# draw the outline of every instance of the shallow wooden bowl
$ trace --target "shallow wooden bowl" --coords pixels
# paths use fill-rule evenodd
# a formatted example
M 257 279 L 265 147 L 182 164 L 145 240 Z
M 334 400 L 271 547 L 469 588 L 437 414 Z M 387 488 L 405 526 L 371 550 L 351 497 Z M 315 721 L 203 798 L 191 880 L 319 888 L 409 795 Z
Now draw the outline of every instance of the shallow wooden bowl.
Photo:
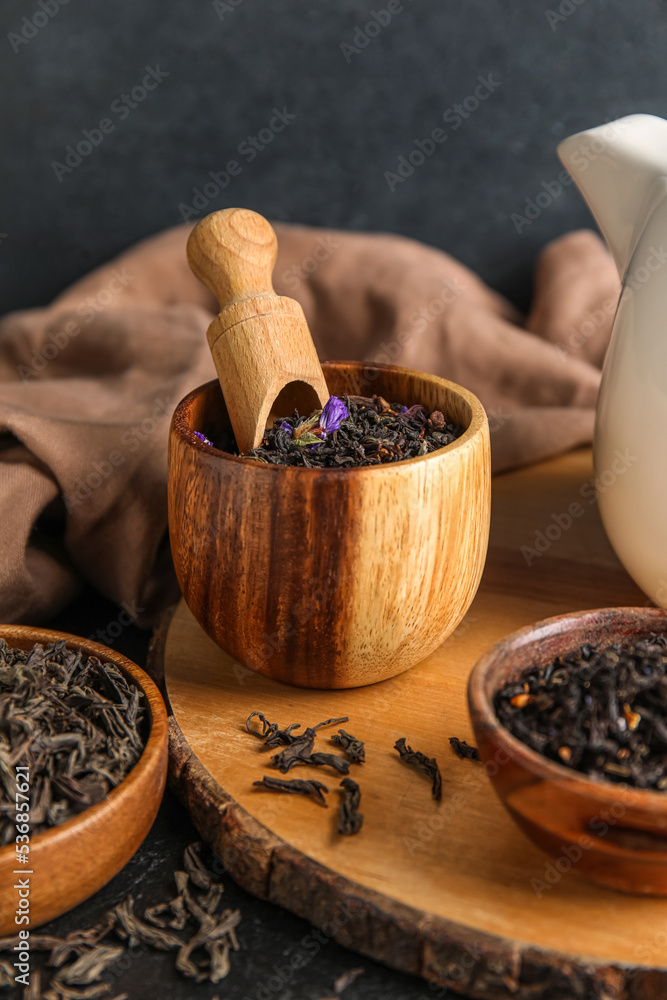
M 478 587 L 487 548 L 490 510 L 489 429 L 483 407 L 470 392 L 441 378 L 391 366 L 338 362 L 322 366 L 331 394 L 380 395 L 391 401 L 437 408 L 467 428 L 455 443 L 428 455 L 393 464 L 347 470 L 279 467 L 235 457 L 199 442 L 193 432 L 198 430 L 214 440 L 229 423 L 219 385 L 212 381 L 189 394 L 176 408 L 170 431 L 169 468 L 169 522 L 172 553 L 183 595 L 197 621 L 219 646 L 242 663 L 273 678 L 309 688 L 347 688 L 377 682 L 409 668 L 439 646 L 462 619 Z
M 30 837 L 30 865 L 17 864 L 14 843 L 0 848 L 0 935 L 16 934 L 21 928 L 30 930 L 64 913 L 88 898 L 108 882 L 129 860 L 145 838 L 158 811 L 166 780 L 168 749 L 168 728 L 166 710 L 158 689 L 145 672 L 119 653 L 101 644 L 65 633 L 16 625 L 2 625 L 0 635 L 11 647 L 29 650 L 37 643 L 46 644 L 65 639 L 68 648 L 77 649 L 111 663 L 145 693 L 150 733 L 141 757 L 129 774 L 105 799 L 59 826 Z M 19 903 L 18 879 L 30 879 L 30 924 L 15 924 L 15 916 Z
M 529 666 L 544 665 L 586 643 L 608 645 L 622 641 L 630 642 L 667 630 L 667 612 L 660 609 L 622 608 L 589 611 L 550 618 L 514 633 L 490 649 L 476 664 L 469 679 L 468 701 L 477 743 L 484 766 L 502 803 L 524 832 L 554 859 L 545 871 L 546 888 L 573 872 L 595 883 L 626 892 L 667 896 L 667 793 L 640 790 L 620 784 L 595 780 L 540 755 L 511 735 L 497 718 L 493 709 L 494 694 L 508 681 L 516 679 Z

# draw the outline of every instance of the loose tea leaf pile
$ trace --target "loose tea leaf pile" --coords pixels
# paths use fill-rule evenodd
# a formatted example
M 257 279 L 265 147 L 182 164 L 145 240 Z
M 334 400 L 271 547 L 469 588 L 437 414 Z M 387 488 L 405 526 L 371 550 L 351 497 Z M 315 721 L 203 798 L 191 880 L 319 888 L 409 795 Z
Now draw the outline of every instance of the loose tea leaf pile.
M 96 926 L 85 930 L 75 931 L 62 938 L 30 932 L 30 948 L 32 952 L 50 952 L 46 965 L 56 970 L 43 993 L 39 987 L 42 970 L 31 971 L 31 984 L 25 996 L 42 1000 L 95 1000 L 111 997 L 112 983 L 104 976 L 113 970 L 114 963 L 130 949 L 140 947 L 167 952 L 176 951 L 175 967 L 181 974 L 198 982 L 219 983 L 230 971 L 230 952 L 239 948 L 235 930 L 241 919 L 239 910 L 219 909 L 224 886 L 214 880 L 202 862 L 200 853 L 201 844 L 189 845 L 184 854 L 184 870 L 173 873 L 177 889 L 176 898 L 146 909 L 142 918 L 135 913 L 135 900 L 130 895 L 120 904 L 112 908 Z M 19 938 L 0 939 L 0 952 L 10 953 L 9 961 L 0 960 L 0 985 L 14 985 L 13 950 Z M 111 945 L 105 940 L 112 932 L 121 940 L 121 945 Z M 128 994 L 115 995 L 113 1000 L 127 1000 Z
M 113 665 L 68 649 L 63 641 L 43 647 L 38 644 L 30 651 L 9 648 L 5 640 L 0 640 L 0 844 L 6 844 L 15 838 L 14 814 L 16 807 L 15 766 L 30 766 L 30 826 L 33 835 L 60 824 L 106 797 L 109 791 L 121 782 L 139 759 L 145 743 L 142 725 L 145 713 L 143 693 Z
M 465 428 L 447 419 L 439 410 L 429 412 L 420 404 L 409 407 L 396 403 L 390 403 L 378 395 L 370 397 L 344 395 L 331 397 L 323 409 L 303 417 L 295 410 L 291 416 L 275 420 L 272 428 L 267 430 L 260 446 L 249 452 L 244 458 L 270 464 L 301 466 L 317 468 L 340 468 L 369 466 L 399 461 L 424 455 L 450 444 L 463 434 Z M 220 448 L 233 454 L 239 454 L 231 435 L 220 443 Z
M 587 645 L 547 665 L 526 670 L 517 682 L 507 684 L 495 695 L 494 705 L 497 716 L 513 735 L 536 751 L 566 766 L 594 777 L 646 789 L 667 790 L 667 638 L 652 634 L 648 639 L 631 644 L 615 644 L 601 649 Z

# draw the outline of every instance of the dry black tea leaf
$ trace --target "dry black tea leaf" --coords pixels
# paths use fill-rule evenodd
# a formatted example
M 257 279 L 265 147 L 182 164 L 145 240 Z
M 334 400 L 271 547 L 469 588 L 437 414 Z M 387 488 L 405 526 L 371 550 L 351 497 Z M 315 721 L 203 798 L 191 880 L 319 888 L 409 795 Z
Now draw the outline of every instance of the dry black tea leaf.
M 427 454 L 452 443 L 465 431 L 463 427 L 449 420 L 438 410 L 428 413 L 422 405 L 407 406 L 390 402 L 377 395 L 370 397 L 344 395 L 331 397 L 323 409 L 306 416 L 294 411 L 292 415 L 275 420 L 272 428 L 266 431 L 260 446 L 242 457 L 267 464 L 292 465 L 319 468 L 347 468 L 394 462 Z M 232 432 L 228 432 L 216 442 L 220 449 L 239 455 Z
M 177 896 L 168 902 L 158 904 L 145 910 L 144 919 L 155 926 L 164 929 L 168 927 L 175 930 L 183 930 L 186 925 L 188 918 L 188 914 L 185 908 L 183 900 L 181 896 Z M 164 915 L 172 917 L 170 919 L 163 919 Z
M 100 945 L 84 953 L 73 963 L 60 969 L 56 978 L 57 982 L 77 986 L 86 986 L 96 983 L 109 967 L 113 965 L 124 952 L 123 947 L 113 947 Z
M 331 736 L 331 742 L 343 748 L 344 751 L 349 760 L 354 763 L 360 763 L 365 762 L 365 749 L 364 742 L 351 735 L 341 728 L 338 733 Z
M 324 721 L 318 724 L 313 728 L 313 732 L 317 732 L 319 729 L 333 725 L 344 723 L 349 721 L 349 717 L 342 717 L 338 718 L 331 718 Z
M 307 762 L 313 750 L 315 735 L 315 730 L 311 728 L 307 728 L 304 732 L 288 746 L 278 754 L 272 756 L 271 760 L 274 766 L 283 773 L 287 773 L 294 766 L 301 763 Z
M 318 766 L 329 766 L 335 771 L 340 774 L 349 774 L 349 763 L 343 758 L 337 755 L 333 754 L 319 752 L 315 752 L 301 762 Z
M 210 889 L 212 882 L 211 876 L 201 860 L 201 850 L 202 846 L 201 842 L 197 842 L 190 845 L 185 849 L 184 856 L 184 866 L 193 884 L 199 888 L 206 890 Z
M 344 793 L 344 797 L 339 807 L 338 826 L 338 833 L 344 835 L 351 835 L 359 832 L 363 824 L 363 815 L 358 812 L 361 796 L 359 785 L 352 778 L 343 778 L 340 786 Z
M 190 891 L 188 883 L 189 879 L 187 872 L 175 872 L 175 878 L 179 894 L 183 897 L 186 908 L 199 924 L 199 928 L 187 942 L 181 944 L 176 959 L 176 967 L 183 975 L 201 982 L 208 980 L 215 983 L 228 974 L 229 968 L 229 949 L 238 950 L 239 946 L 234 930 L 240 921 L 240 912 L 228 909 L 217 915 L 210 913 L 204 907 L 201 900 L 194 897 Z M 208 955 L 208 964 L 198 966 L 191 956 L 202 948 Z
M 115 666 L 84 655 L 81 650 L 69 650 L 63 640 L 45 647 L 36 644 L 30 651 L 11 648 L 0 638 L 0 844 L 8 844 L 15 836 L 15 766 L 24 765 L 30 768 L 30 811 L 32 836 L 58 825 L 105 798 L 111 789 L 121 782 L 138 761 L 146 740 L 144 696 Z
M 413 751 L 411 747 L 407 746 L 405 738 L 400 738 L 394 745 L 402 760 L 406 763 L 414 767 L 431 780 L 432 784 L 432 794 L 434 799 L 439 802 L 442 795 L 442 788 L 441 775 L 435 758 L 430 758 L 418 751 Z
M 459 758 L 472 760 L 476 761 L 480 761 L 479 753 L 477 748 L 469 744 L 465 740 L 461 740 L 456 737 L 450 737 L 449 742 L 452 749 Z
M 2 960 L 0 963 L 0 988 L 2 988 L 15 985 L 15 970 L 9 962 Z
M 667 637 L 654 634 L 642 640 L 599 647 L 584 645 L 548 664 L 527 668 L 517 681 L 507 684 L 494 696 L 494 707 L 498 718 L 516 738 L 550 759 L 595 778 L 658 791 L 667 790 Z
M 145 922 L 134 913 L 135 900 L 130 894 L 123 902 L 113 909 L 118 920 L 115 932 L 120 936 L 127 939 L 129 947 L 135 947 L 142 944 L 163 951 L 181 948 L 182 940 L 175 934 Z
M 334 982 L 334 992 L 337 996 L 349 986 L 360 976 L 365 972 L 364 967 L 355 967 L 339 975 Z
M 254 786 L 267 789 L 272 791 L 311 796 L 322 806 L 327 807 L 327 804 L 322 793 L 328 791 L 328 787 L 316 780 L 310 780 L 294 779 L 288 780 L 276 778 L 269 776 L 264 776 L 262 780 L 253 782 Z
M 258 711 L 253 711 L 246 721 L 246 728 L 249 733 L 263 740 L 266 748 L 273 749 L 281 745 L 288 746 L 297 738 L 292 735 L 293 730 L 300 728 L 300 724 L 296 723 L 289 726 L 284 730 L 280 729 L 277 723 L 270 723 L 262 713 Z M 262 727 L 259 731 L 250 725 L 251 721 L 254 717 L 258 717 Z

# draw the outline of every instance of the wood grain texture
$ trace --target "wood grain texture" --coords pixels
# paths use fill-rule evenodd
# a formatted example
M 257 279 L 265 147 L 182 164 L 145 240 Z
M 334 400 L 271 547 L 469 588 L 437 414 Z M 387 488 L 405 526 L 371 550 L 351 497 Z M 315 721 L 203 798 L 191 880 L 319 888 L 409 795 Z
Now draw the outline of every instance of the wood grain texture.
M 479 592 L 468 614 L 445 644 L 412 670 L 376 686 L 342 692 L 297 690 L 244 669 L 223 654 L 201 631 L 183 603 L 155 640 L 151 670 L 166 672 L 171 703 L 170 780 L 203 835 L 215 848 L 236 880 L 252 892 L 304 916 L 348 947 L 482 1000 L 657 1000 L 667 995 L 667 963 L 664 944 L 667 904 L 664 900 L 629 896 L 594 887 L 569 870 L 538 898 L 529 880 L 543 877 L 550 860 L 522 834 L 502 808 L 481 765 L 454 757 L 447 736 L 473 739 L 464 695 L 470 670 L 484 651 L 508 632 L 549 615 L 601 605 L 639 605 L 644 598 L 620 566 L 604 536 L 595 504 L 590 502 L 591 453 L 582 451 L 495 479 L 489 556 Z M 251 782 L 271 771 L 256 741 L 244 732 L 243 719 L 257 707 L 282 724 L 294 721 L 311 724 L 340 713 L 351 715 L 345 728 L 366 740 L 367 764 L 353 768 L 362 790 L 363 831 L 356 837 L 340 838 L 334 833 L 337 778 L 303 767 L 298 777 L 314 776 L 329 785 L 329 812 L 308 801 L 254 791 Z M 391 745 L 398 736 L 439 760 L 443 775 L 442 806 L 434 805 L 427 782 L 400 763 Z M 584 511 L 546 552 L 529 565 L 520 550 L 575 500 Z M 317 741 L 325 748 L 326 730 Z
M 576 872 L 594 882 L 630 893 L 667 895 L 667 798 L 665 794 L 594 780 L 538 754 L 512 736 L 499 722 L 493 710 L 493 697 L 506 683 L 517 680 L 525 669 L 552 663 L 555 659 L 580 648 L 583 644 L 606 646 L 616 642 L 632 643 L 667 631 L 667 612 L 654 608 L 597 609 L 548 619 L 514 633 L 494 646 L 477 663 L 469 680 L 468 697 L 475 735 L 482 759 L 490 766 L 493 785 L 502 802 L 524 831 L 562 866 L 576 857 Z
M 113 878 L 132 856 L 145 838 L 157 813 L 166 782 L 168 747 L 168 722 L 164 702 L 155 684 L 143 670 L 119 653 L 101 644 L 64 633 L 18 625 L 2 625 L 0 635 L 11 646 L 29 650 L 37 643 L 46 644 L 64 639 L 69 647 L 112 663 L 146 694 L 150 734 L 140 759 L 121 784 L 111 791 L 106 799 L 59 826 L 30 838 L 30 866 L 17 866 L 14 844 L 0 848 L 0 935 L 7 935 L 17 930 L 14 918 L 18 903 L 15 869 L 24 867 L 31 871 L 30 877 L 30 929 L 66 912 L 89 897 Z
M 471 393 L 439 377 L 388 366 L 338 362 L 323 366 L 333 394 L 380 394 L 390 400 L 438 409 L 467 428 L 457 441 L 426 456 L 380 466 L 338 470 L 272 466 L 237 458 L 202 444 L 192 433 L 197 429 L 215 440 L 225 421 L 223 402 L 215 381 L 193 392 L 177 407 L 171 426 L 169 456 L 169 518 L 172 553 L 182 593 L 205 631 L 234 658 L 268 676 L 307 687 L 342 688 L 372 683 L 408 669 L 441 644 L 464 617 L 479 584 L 487 547 L 490 505 L 489 431 L 483 407 Z
M 276 415 L 288 415 L 295 407 L 305 414 L 325 404 L 329 395 L 318 357 L 301 306 L 294 300 L 276 295 L 272 286 L 272 274 L 277 252 L 277 239 L 271 226 L 262 216 L 245 209 L 226 209 L 207 216 L 194 227 L 187 244 L 188 261 L 193 272 L 218 298 L 221 312 L 208 328 L 207 335 L 227 409 L 240 451 L 244 453 L 259 445 L 273 409 Z

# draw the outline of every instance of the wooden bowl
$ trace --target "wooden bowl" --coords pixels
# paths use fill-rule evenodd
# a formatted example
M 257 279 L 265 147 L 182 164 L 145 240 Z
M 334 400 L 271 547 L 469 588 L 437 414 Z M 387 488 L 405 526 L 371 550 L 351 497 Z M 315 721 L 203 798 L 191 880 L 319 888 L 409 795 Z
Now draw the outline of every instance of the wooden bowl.
M 481 404 L 469 391 L 435 376 L 377 364 L 337 362 L 322 366 L 331 394 L 381 395 L 391 401 L 437 408 L 467 428 L 456 442 L 429 455 L 386 465 L 345 470 L 279 467 L 235 457 L 199 442 L 195 430 L 214 440 L 229 423 L 219 385 L 213 381 L 193 391 L 177 407 L 171 424 L 169 458 L 169 524 L 173 558 L 184 598 L 203 629 L 224 650 L 244 664 L 272 678 L 307 687 L 346 688 L 377 682 L 407 669 L 436 649 L 459 623 L 478 588 L 487 548 L 490 510 L 489 427 Z
M 540 755 L 514 737 L 498 720 L 493 709 L 493 696 L 506 682 L 517 679 L 528 667 L 545 664 L 582 646 L 638 640 L 667 630 L 667 612 L 660 609 L 622 608 L 588 611 L 551 618 L 515 632 L 489 650 L 476 664 L 469 679 L 468 696 L 469 707 L 480 755 L 497 795 L 522 830 L 554 860 L 540 872 L 526 873 L 527 880 L 534 876 L 548 886 L 571 872 L 598 884 L 631 893 L 667 895 L 667 793 L 641 790 L 620 784 L 593 779 Z
M 10 647 L 30 650 L 37 642 L 44 645 L 64 639 L 68 647 L 111 663 L 145 693 L 150 733 L 140 759 L 124 780 L 105 799 L 57 827 L 30 837 L 30 865 L 17 865 L 15 845 L 11 843 L 0 848 L 0 935 L 16 934 L 22 927 L 31 929 L 64 913 L 88 898 L 113 878 L 133 855 L 146 836 L 158 811 L 166 781 L 168 749 L 168 731 L 166 710 L 158 689 L 145 672 L 119 653 L 99 643 L 60 632 L 16 625 L 1 625 L 0 635 Z M 30 879 L 30 924 L 16 925 L 15 919 L 19 898 L 17 884 L 19 878 Z M 15 873 L 24 867 L 30 872 Z

